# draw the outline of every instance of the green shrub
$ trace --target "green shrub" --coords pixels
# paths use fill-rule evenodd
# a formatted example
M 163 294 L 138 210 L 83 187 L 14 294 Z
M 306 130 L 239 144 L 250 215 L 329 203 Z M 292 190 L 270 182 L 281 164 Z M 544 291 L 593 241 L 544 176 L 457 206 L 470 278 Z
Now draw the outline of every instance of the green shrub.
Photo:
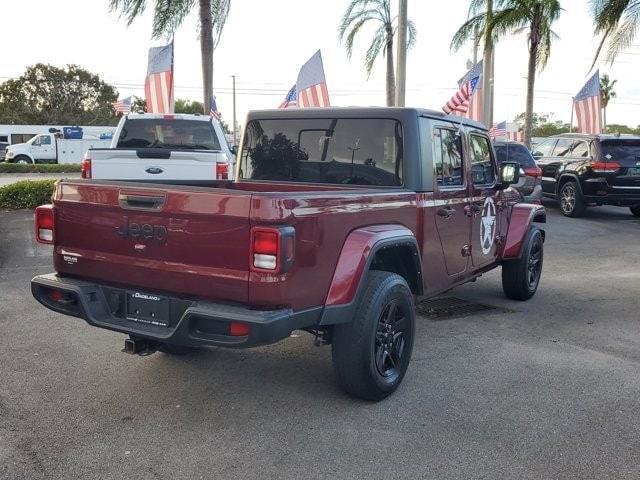
M 17 182 L 1 187 L 0 188 L 0 208 L 9 209 L 32 209 L 40 205 L 50 203 L 56 180 L 26 180 Z
M 0 162 L 0 173 L 76 173 L 81 171 L 81 164 L 20 164 Z

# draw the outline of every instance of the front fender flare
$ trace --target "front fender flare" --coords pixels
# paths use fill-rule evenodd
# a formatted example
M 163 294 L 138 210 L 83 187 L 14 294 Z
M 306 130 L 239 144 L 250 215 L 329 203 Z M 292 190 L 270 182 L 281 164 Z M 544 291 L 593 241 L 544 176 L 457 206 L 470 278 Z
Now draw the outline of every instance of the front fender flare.
M 528 231 L 532 223 L 546 223 L 546 209 L 540 205 L 521 203 L 513 206 L 509 221 L 509 225 L 504 245 L 502 256 L 502 260 L 510 260 L 520 258 L 524 242 Z
M 375 225 L 354 230 L 348 236 L 341 251 L 325 302 L 325 307 L 320 323 L 324 325 L 349 322 L 352 318 L 360 291 L 363 287 L 367 273 L 376 253 L 382 249 L 398 246 L 409 246 L 413 252 L 413 257 L 418 275 L 417 283 L 420 294 L 422 290 L 422 270 L 418 244 L 412 231 L 402 225 Z

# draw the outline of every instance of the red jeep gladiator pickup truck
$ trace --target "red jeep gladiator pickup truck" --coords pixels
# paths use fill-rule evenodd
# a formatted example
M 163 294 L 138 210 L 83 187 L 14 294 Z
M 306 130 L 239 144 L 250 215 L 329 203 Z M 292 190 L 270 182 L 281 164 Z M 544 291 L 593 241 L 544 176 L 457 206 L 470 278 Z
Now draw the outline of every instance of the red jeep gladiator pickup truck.
M 51 204 L 37 208 L 35 216 L 37 241 L 52 244 L 56 273 L 34 277 L 31 291 L 37 300 L 54 311 L 83 318 L 91 325 L 128 334 L 124 350 L 145 355 L 157 350 L 178 355 L 203 346 L 250 347 L 279 341 L 298 328 L 314 334 L 318 343 L 331 344 L 337 380 L 348 393 L 364 399 L 379 400 L 393 392 L 403 380 L 411 355 L 415 329 L 415 299 L 435 296 L 501 265 L 504 291 L 509 298 L 526 300 L 536 292 L 541 274 L 544 233 L 533 223 L 547 220 L 543 206 L 515 203 L 516 194 L 508 185 L 517 181 L 519 167 L 505 162 L 498 168 L 487 130 L 480 124 L 432 111 L 409 108 L 328 108 L 257 111 L 249 113 L 233 181 L 192 181 L 175 184 L 86 180 L 67 180 L 57 183 Z

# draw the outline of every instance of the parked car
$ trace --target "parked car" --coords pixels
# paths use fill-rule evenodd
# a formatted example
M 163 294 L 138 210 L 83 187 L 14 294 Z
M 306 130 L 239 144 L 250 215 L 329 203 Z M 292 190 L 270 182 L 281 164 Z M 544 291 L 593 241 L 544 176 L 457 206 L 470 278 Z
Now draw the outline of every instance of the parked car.
M 564 134 L 549 138 L 533 149 L 533 155 L 542 170 L 542 180 L 543 196 L 559 200 L 561 212 L 566 216 L 575 217 L 582 216 L 587 206 L 612 205 L 629 207 L 633 215 L 640 216 L 640 136 L 604 134 L 600 135 Z
M 90 325 L 129 334 L 124 350 L 144 355 L 158 350 L 179 355 L 201 346 L 248 347 L 280 341 L 298 329 L 312 333 L 318 344 L 331 344 L 338 383 L 351 395 L 377 401 L 392 393 L 402 381 L 411 356 L 415 327 L 414 297 L 433 297 L 501 265 L 503 290 L 510 299 L 527 300 L 537 292 L 542 269 L 544 231 L 538 227 L 547 218 L 543 206 L 516 203 L 510 184 L 518 181 L 518 164 L 505 163 L 498 169 L 490 138 L 481 124 L 437 112 L 407 108 L 326 108 L 255 111 L 248 115 L 235 181 L 140 183 L 109 181 L 63 180 L 57 184 L 52 203 L 36 210 L 36 239 L 53 245 L 55 273 L 35 277 L 31 284 L 34 297 L 49 309 L 85 319 Z
M 5 160 L 12 163 L 33 164 L 53 164 L 57 163 L 64 164 L 80 164 L 87 150 L 93 147 L 108 146 L 111 141 L 94 138 L 74 138 L 72 139 L 62 138 L 59 133 L 48 133 L 36 135 L 26 142 L 9 145 L 6 149 Z
M 511 186 L 521 194 L 523 202 L 540 204 L 542 196 L 542 188 L 541 181 L 542 171 L 537 165 L 532 155 L 525 145 L 521 143 L 513 141 L 494 141 L 494 147 L 499 165 L 505 162 L 514 162 L 520 165 L 520 178 L 517 184 Z
M 90 149 L 82 165 L 82 177 L 102 180 L 173 181 L 185 181 L 225 179 L 230 178 L 230 167 L 233 161 L 233 155 L 218 121 L 209 116 L 189 114 L 137 114 L 133 113 L 123 116 L 116 130 L 110 148 L 98 148 Z

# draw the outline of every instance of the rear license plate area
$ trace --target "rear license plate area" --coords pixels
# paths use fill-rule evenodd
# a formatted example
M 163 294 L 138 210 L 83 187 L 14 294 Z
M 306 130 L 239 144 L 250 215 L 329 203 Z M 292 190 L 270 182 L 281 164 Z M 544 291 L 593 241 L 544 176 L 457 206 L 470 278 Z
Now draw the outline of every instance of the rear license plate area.
M 126 319 L 134 322 L 164 327 L 169 327 L 170 323 L 170 299 L 153 294 L 138 292 L 127 292 L 126 303 Z

